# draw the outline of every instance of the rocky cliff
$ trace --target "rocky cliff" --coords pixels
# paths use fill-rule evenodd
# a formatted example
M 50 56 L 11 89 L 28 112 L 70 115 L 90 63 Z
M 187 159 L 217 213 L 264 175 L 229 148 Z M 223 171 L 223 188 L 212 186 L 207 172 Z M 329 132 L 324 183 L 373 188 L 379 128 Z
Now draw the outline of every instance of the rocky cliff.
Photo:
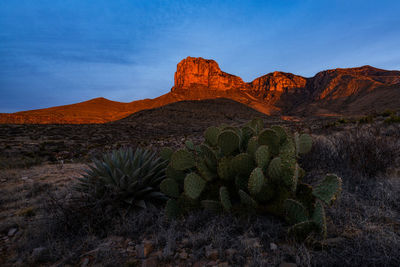
M 244 83 L 240 77 L 232 75 L 222 71 L 214 60 L 209 60 L 201 58 L 187 57 L 187 58 L 178 63 L 176 72 L 175 73 L 175 80 L 174 87 L 170 90 L 173 92 L 178 91 L 191 90 L 196 88 L 211 91 L 226 91 L 242 89 L 248 87 L 248 84 Z

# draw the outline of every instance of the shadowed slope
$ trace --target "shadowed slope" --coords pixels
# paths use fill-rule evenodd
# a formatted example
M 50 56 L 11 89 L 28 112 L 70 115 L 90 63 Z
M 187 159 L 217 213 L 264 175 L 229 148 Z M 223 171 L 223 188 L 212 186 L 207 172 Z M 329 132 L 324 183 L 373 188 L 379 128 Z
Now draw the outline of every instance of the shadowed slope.
M 140 111 L 125 118 L 108 124 L 113 125 L 130 125 L 134 128 L 141 131 L 158 131 L 163 134 L 176 134 L 184 132 L 185 134 L 194 133 L 202 133 L 208 127 L 212 125 L 224 123 L 229 124 L 235 124 L 247 122 L 251 118 L 257 117 L 265 119 L 269 121 L 278 121 L 279 118 L 270 117 L 247 106 L 229 99 L 219 98 L 218 99 L 198 100 L 181 101 L 153 109 Z

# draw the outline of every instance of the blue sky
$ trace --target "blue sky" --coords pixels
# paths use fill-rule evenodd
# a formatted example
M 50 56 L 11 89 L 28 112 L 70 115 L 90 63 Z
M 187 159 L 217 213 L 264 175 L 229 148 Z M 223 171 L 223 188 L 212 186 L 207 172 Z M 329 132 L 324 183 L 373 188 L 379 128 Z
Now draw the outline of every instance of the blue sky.
M 146 98 L 153 98 L 168 92 L 173 84 L 173 76 L 178 62 L 188 56 L 199 56 L 216 60 L 224 71 L 240 76 L 246 81 L 276 70 L 285 71 L 308 77 L 323 69 L 369 65 L 386 69 L 400 69 L 400 1 L 310 1 L 240 1 L 232 0 L 226 1 L 140 0 L 0 0 L 0 112 L 12 112 L 80 102 L 97 97 L 105 97 L 112 100 L 126 102 Z

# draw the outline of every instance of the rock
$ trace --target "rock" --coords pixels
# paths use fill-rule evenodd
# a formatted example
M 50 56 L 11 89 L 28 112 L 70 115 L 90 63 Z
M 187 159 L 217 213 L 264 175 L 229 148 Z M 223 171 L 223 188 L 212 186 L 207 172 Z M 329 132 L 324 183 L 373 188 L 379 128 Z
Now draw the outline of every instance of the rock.
M 14 234 L 16 234 L 18 230 L 17 228 L 13 228 L 9 229 L 7 236 L 8 235 L 10 237 L 14 236 Z
M 281 267 L 297 267 L 297 264 L 293 263 L 283 262 L 278 266 Z
M 206 249 L 206 258 L 214 260 L 217 260 L 219 256 L 219 253 L 217 249 Z
M 146 258 L 153 250 L 154 249 L 153 244 L 151 241 L 146 241 L 148 240 L 144 241 L 143 241 L 141 245 L 136 245 L 136 252 L 138 257 L 141 258 Z
M 158 266 L 158 258 L 154 256 L 155 257 L 151 257 L 147 259 L 145 259 L 142 261 L 142 265 L 140 266 L 145 267 L 153 267 Z
M 278 246 L 274 243 L 270 243 L 270 249 L 273 250 L 277 250 L 278 248 Z
M 135 248 L 136 253 L 137 257 L 141 258 L 145 258 L 144 251 L 144 246 L 142 245 L 136 245 Z
M 188 259 L 188 254 L 186 252 L 182 252 L 179 254 L 179 258 L 184 260 Z
M 86 267 L 89 263 L 90 262 L 89 257 L 88 259 L 87 257 L 83 259 L 81 263 L 81 267 Z
M 34 262 L 42 262 L 46 261 L 46 260 L 48 256 L 48 249 L 45 247 L 40 247 L 33 249 L 33 250 L 31 254 L 31 260 Z
M 330 238 L 323 240 L 320 244 L 320 246 L 321 248 L 325 246 L 332 247 L 339 246 L 343 244 L 343 243 L 346 239 L 342 237 L 336 237 L 334 238 Z
M 218 267 L 229 267 L 229 263 L 227 262 L 222 262 L 218 264 Z
M 16 222 L 5 221 L 4 222 L 0 224 L 0 233 L 2 233 L 7 234 L 10 229 L 13 228 L 18 228 L 18 224 L 14 223 Z
M 258 238 L 244 238 L 242 241 L 243 244 L 248 248 L 260 248 L 261 246 Z
M 136 251 L 135 248 L 134 248 L 130 246 L 129 245 L 126 249 L 126 252 L 131 253 Z
M 188 247 L 190 244 L 191 243 L 189 239 L 188 238 L 184 238 L 183 240 L 182 238 L 182 246 L 184 247 Z
M 215 261 L 212 261 L 208 262 L 206 266 L 217 266 L 217 262 Z
M 230 248 L 230 249 L 225 250 L 225 253 L 226 257 L 228 260 L 232 260 L 234 256 L 238 251 L 235 249 Z
M 199 262 L 195 262 L 192 266 L 193 267 L 205 267 L 207 264 L 207 262 L 203 261 L 197 261 Z
M 153 242 L 149 241 L 145 241 L 143 242 L 144 250 L 144 255 L 146 256 L 150 254 L 153 250 L 154 249 Z

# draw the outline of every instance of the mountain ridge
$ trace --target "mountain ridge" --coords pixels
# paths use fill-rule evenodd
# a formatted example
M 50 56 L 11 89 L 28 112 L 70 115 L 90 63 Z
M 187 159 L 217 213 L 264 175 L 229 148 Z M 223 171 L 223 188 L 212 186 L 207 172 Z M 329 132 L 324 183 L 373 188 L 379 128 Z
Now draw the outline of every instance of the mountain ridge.
M 195 57 L 187 57 L 178 63 L 174 78 L 174 84 L 170 92 L 153 99 L 146 99 L 129 102 L 119 102 L 100 97 L 74 104 L 13 113 L 0 113 L 0 123 L 24 123 L 41 124 L 62 123 L 71 124 L 94 123 L 104 123 L 121 119 L 141 110 L 156 108 L 170 103 L 187 100 L 197 100 L 221 98 L 227 98 L 246 105 L 268 115 L 287 115 L 306 116 L 315 115 L 319 116 L 332 115 L 356 115 L 368 113 L 369 111 L 384 108 L 400 108 L 400 71 L 392 70 L 385 70 L 366 65 L 354 68 L 339 68 L 321 71 L 312 77 L 308 78 L 290 73 L 278 71 L 272 72 L 259 77 L 250 82 L 245 82 L 239 77 L 222 71 L 214 60 Z

